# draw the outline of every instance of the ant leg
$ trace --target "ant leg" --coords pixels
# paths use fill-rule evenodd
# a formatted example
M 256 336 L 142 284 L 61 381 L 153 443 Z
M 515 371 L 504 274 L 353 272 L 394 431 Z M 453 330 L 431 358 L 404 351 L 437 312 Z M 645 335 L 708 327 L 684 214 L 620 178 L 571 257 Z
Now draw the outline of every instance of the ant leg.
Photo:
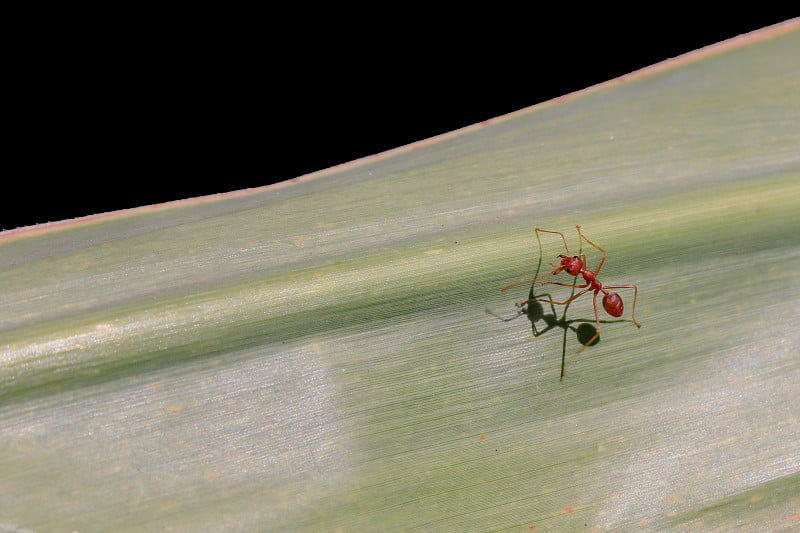
M 525 313 L 524 307 L 532 302 L 537 301 L 534 290 L 535 282 L 545 277 L 552 275 L 552 273 L 541 277 L 539 275 L 541 268 L 543 256 L 540 235 L 541 232 L 548 233 L 553 233 L 560 236 L 567 252 L 569 252 L 564 235 L 560 232 L 545 230 L 536 227 L 535 230 L 539 251 L 539 257 L 537 265 L 535 277 L 513 283 L 502 288 L 500 292 L 505 292 L 512 288 L 530 283 L 531 287 L 529 293 L 528 299 L 517 304 L 518 310 L 517 314 L 513 317 L 506 319 L 487 309 L 487 312 L 504 321 L 510 321 L 520 316 Z M 560 265 L 551 265 L 552 267 L 556 268 Z M 555 317 L 555 310 L 553 307 L 553 314 Z
M 510 318 L 506 319 L 487 309 L 489 313 L 504 321 L 509 321 L 517 318 L 528 311 L 524 307 L 536 301 L 534 290 L 536 281 L 540 279 L 539 274 L 541 267 L 543 258 L 541 240 L 539 234 L 541 232 L 556 233 L 560 235 L 566 249 L 566 242 L 563 234 L 535 228 L 535 232 L 538 244 L 539 252 L 539 257 L 536 272 L 534 278 L 528 279 L 513 283 L 502 288 L 500 292 L 504 292 L 512 288 L 530 283 L 531 287 L 529 293 L 528 299 L 516 304 L 518 310 L 516 315 Z M 555 316 L 555 310 L 551 302 L 551 308 L 553 312 L 553 316 Z M 535 336 L 536 332 L 535 322 L 532 322 Z
M 639 328 L 641 327 L 641 323 L 638 322 L 635 318 L 635 311 L 636 303 L 638 292 L 638 287 L 635 285 L 616 285 L 614 286 L 604 286 L 604 289 L 609 289 L 630 288 L 634 289 L 634 298 L 632 306 L 632 315 L 631 313 L 633 323 Z
M 560 381 L 563 381 L 563 379 L 566 374 L 566 346 L 567 328 L 564 331 L 564 336 L 562 346 L 562 357 L 560 377 Z
M 571 288 L 570 298 L 564 306 L 561 320 L 566 324 L 570 323 L 566 319 L 567 311 L 572 301 L 583 294 L 589 289 L 582 290 L 576 297 L 575 292 L 575 288 L 582 288 L 587 287 L 591 284 L 587 282 L 587 284 L 581 287 L 573 285 Z M 563 379 L 566 374 L 566 350 L 568 333 L 569 327 L 564 328 L 562 343 L 562 356 L 560 381 L 563 381 Z M 583 252 L 582 247 L 583 242 L 580 237 L 578 241 L 579 247 L 578 254 L 582 261 L 585 268 L 587 263 L 586 256 Z
M 591 346 L 599 337 L 600 333 L 600 323 L 599 316 L 596 299 L 597 299 L 597 292 L 595 292 L 593 298 L 593 304 L 595 316 L 596 329 L 596 333 L 584 344 L 576 351 L 573 357 L 577 357 L 587 346 Z M 562 356 L 562 369 L 561 380 L 566 374 L 565 365 L 563 361 L 563 353 Z
M 491 315 L 504 322 L 508 322 L 516 319 L 520 317 L 525 312 L 521 305 L 517 304 L 519 308 L 516 314 L 510 317 L 506 318 L 503 317 L 488 308 L 485 309 L 486 313 Z
M 536 278 L 531 278 L 533 279 L 528 279 L 513 283 L 509 285 L 502 288 L 500 292 L 504 292 L 512 288 L 534 282 L 538 279 Z
M 551 276 L 553 274 L 545 274 L 545 275 L 527 279 L 516 282 L 501 288 L 501 292 L 505 292 L 510 289 L 523 285 L 545 279 Z M 542 283 L 562 285 L 568 287 L 583 288 L 589 285 L 577 286 L 567 284 L 555 282 L 550 282 L 542 281 Z M 529 301 L 534 298 L 529 297 Z
M 548 230 L 544 230 L 537 227 L 536 226 L 535 230 L 537 237 L 538 240 L 539 238 L 539 234 L 540 232 L 545 233 L 549 233 L 556 234 L 560 236 L 567 252 L 569 255 L 569 252 L 565 237 L 564 237 L 563 233 L 555 231 Z M 539 243 L 540 247 L 540 256 L 541 254 L 541 242 Z
M 597 307 L 597 292 L 595 292 L 593 298 L 593 304 L 596 322 L 596 331 L 595 335 L 579 348 L 575 355 L 577 356 L 579 354 L 588 346 L 592 345 L 599 337 L 600 333 L 600 324 L 599 315 Z
M 574 300 L 581 296 L 587 292 L 592 289 L 586 289 L 577 293 L 567 300 L 562 302 L 558 302 L 550 300 L 538 299 L 536 301 L 560 305 L 564 305 L 568 304 Z
M 545 333 L 557 325 L 557 317 L 555 308 L 552 303 L 550 305 L 551 315 L 547 315 L 542 305 L 533 298 L 529 298 L 526 302 L 527 306 L 525 309 L 527 316 L 531 323 L 534 339 Z M 536 324 L 540 319 L 545 323 L 546 327 L 540 331 L 537 329 Z M 540 296 L 545 296 L 552 297 L 549 293 L 544 293 Z
M 537 240 L 539 250 L 539 257 L 535 276 L 531 283 L 527 300 L 525 300 L 527 307 L 528 317 L 531 321 L 532 331 L 535 339 L 556 325 L 557 317 L 554 305 L 550 303 L 552 314 L 552 321 L 547 320 L 542 305 L 536 300 L 535 287 L 535 283 L 539 276 L 542 264 L 543 256 L 542 247 L 539 228 L 535 228 L 535 233 Z M 540 317 L 548 325 L 541 332 L 536 329 L 536 322 Z M 543 296 L 547 296 L 552 302 L 552 295 L 544 292 Z M 566 247 L 566 243 L 562 234 L 562 239 Z
M 580 225 L 576 226 L 579 236 L 589 244 L 603 253 L 603 257 L 594 271 L 595 276 L 598 275 L 607 257 L 607 254 L 605 250 L 596 244 L 591 241 L 582 233 Z M 584 265 L 586 265 L 586 262 L 584 258 Z
M 502 288 L 500 292 L 504 292 L 512 288 L 530 283 L 532 283 L 549 276 L 553 274 L 546 274 L 545 276 L 539 277 L 542 261 L 542 248 L 540 236 L 539 237 L 540 232 L 551 233 L 558 234 L 561 238 L 567 252 L 569 253 L 564 235 L 560 232 L 547 230 L 543 230 L 537 227 L 535 231 L 539 249 L 539 260 L 537 266 L 535 278 L 528 279 L 513 283 Z M 533 286 L 529 299 L 519 305 L 523 305 L 528 301 L 533 299 L 532 293 L 533 291 Z M 551 264 L 552 268 L 556 268 L 560 265 Z M 584 258 L 584 264 L 585 262 L 585 256 Z
M 556 318 L 557 315 L 556 310 L 552 302 L 553 301 L 550 302 L 551 312 L 553 317 Z M 549 293 L 542 293 L 541 296 L 548 296 L 552 301 L 552 295 Z M 537 301 L 534 299 L 530 299 L 527 301 Z
M 544 281 L 540 283 L 543 284 L 553 284 L 570 288 L 585 288 L 589 286 L 589 283 L 588 283 L 581 285 L 577 285 L 559 282 L 554 282 Z
M 593 304 L 595 316 L 596 330 L 595 335 L 593 336 L 575 352 L 573 358 L 578 356 L 586 347 L 591 345 L 599 338 L 600 332 L 600 323 L 599 316 L 596 299 L 597 299 L 597 292 L 595 292 L 593 296 Z M 564 355 L 562 352 L 562 365 L 561 380 L 566 374 L 566 365 L 564 359 Z

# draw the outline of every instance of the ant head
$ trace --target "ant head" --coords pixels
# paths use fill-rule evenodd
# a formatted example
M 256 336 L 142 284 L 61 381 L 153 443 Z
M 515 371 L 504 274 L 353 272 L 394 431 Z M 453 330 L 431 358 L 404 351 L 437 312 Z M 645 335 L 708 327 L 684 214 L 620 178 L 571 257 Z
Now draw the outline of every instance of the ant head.
M 553 273 L 553 274 L 557 274 L 565 270 L 570 276 L 578 276 L 583 269 L 584 265 L 582 260 L 577 256 L 572 256 L 558 255 L 561 259 L 561 263 Z

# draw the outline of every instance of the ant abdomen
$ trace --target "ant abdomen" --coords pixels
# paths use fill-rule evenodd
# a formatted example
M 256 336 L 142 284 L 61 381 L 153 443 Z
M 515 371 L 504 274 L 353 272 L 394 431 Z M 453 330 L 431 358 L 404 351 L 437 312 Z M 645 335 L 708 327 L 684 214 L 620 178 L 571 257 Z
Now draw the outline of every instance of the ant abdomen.
M 603 306 L 607 313 L 612 316 L 617 317 L 622 316 L 623 312 L 623 301 L 621 297 L 616 292 L 610 292 L 604 296 L 603 301 Z

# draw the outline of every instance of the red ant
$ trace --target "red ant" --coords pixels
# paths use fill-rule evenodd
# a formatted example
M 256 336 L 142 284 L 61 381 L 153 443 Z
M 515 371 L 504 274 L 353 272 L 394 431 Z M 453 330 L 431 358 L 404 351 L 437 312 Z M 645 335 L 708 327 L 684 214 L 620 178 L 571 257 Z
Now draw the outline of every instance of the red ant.
M 521 309 L 532 302 L 542 302 L 559 305 L 567 305 L 588 292 L 593 291 L 593 303 L 596 326 L 596 333 L 574 355 L 578 355 L 585 347 L 593 344 L 600 334 L 600 320 L 596 302 L 598 293 L 603 292 L 603 307 L 608 314 L 614 317 L 621 317 L 623 313 L 623 301 L 619 294 L 608 290 L 613 289 L 630 288 L 634 289 L 634 298 L 632 306 L 632 321 L 639 329 L 641 325 L 635 318 L 635 307 L 639 288 L 635 285 L 610 285 L 604 286 L 597 278 L 599 273 L 607 258 L 607 254 L 605 250 L 587 238 L 581 231 L 581 226 L 577 224 L 576 228 L 580 239 L 584 240 L 593 247 L 602 252 L 603 257 L 594 271 L 588 269 L 586 255 L 582 253 L 578 255 L 569 255 L 569 250 L 563 233 L 535 228 L 536 236 L 540 246 L 540 266 L 541 264 L 541 246 L 540 233 L 550 233 L 559 235 L 564 244 L 567 255 L 559 254 L 560 264 L 550 264 L 554 269 L 550 275 L 555 275 L 564 272 L 574 277 L 581 275 L 586 283 L 582 285 L 578 285 L 558 282 L 542 281 L 541 284 L 553 284 L 581 290 L 573 295 L 567 300 L 559 302 L 551 300 L 535 298 L 532 288 L 530 298 L 518 304 Z M 532 279 L 510 285 L 502 289 L 504 291 L 510 288 L 524 283 L 535 282 L 540 278 Z M 562 360 L 562 379 L 565 374 Z

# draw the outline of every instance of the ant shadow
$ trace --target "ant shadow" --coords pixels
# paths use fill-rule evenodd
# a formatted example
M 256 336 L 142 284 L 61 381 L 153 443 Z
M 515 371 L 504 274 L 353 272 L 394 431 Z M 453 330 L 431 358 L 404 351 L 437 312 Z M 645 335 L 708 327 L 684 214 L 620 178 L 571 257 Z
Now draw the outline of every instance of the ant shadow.
M 535 294 L 532 288 L 529 294 L 528 304 L 523 305 L 517 304 L 518 310 L 516 314 L 510 317 L 503 317 L 486 308 L 488 313 L 505 322 L 515 320 L 524 314 L 530 322 L 533 337 L 537 338 L 558 327 L 563 331 L 562 338 L 562 348 L 561 381 L 567 375 L 566 370 L 568 363 L 566 356 L 567 340 L 570 332 L 574 334 L 581 347 L 576 356 L 585 348 L 595 346 L 600 343 L 601 338 L 597 333 L 594 319 L 577 318 L 573 319 L 567 319 L 568 304 L 564 308 L 560 317 L 554 305 L 549 303 L 550 313 L 545 313 L 544 305 L 536 299 L 553 299 L 550 293 Z M 601 325 L 631 321 L 625 319 L 605 320 L 600 320 Z M 539 322 L 543 323 L 536 327 Z
M 557 313 L 551 293 L 535 293 L 536 283 L 541 280 L 539 276 L 542 264 L 541 241 L 539 247 L 539 259 L 535 275 L 531 282 L 528 298 L 522 304 L 517 303 L 517 313 L 513 316 L 504 318 L 487 308 L 486 312 L 505 322 L 514 320 L 525 314 L 531 324 L 533 337 L 537 338 L 556 328 L 561 328 L 563 332 L 562 339 L 562 351 L 560 381 L 564 379 L 568 362 L 566 356 L 567 339 L 570 332 L 574 333 L 581 346 L 574 355 L 573 358 L 578 356 L 585 348 L 595 346 L 601 341 L 595 324 L 609 324 L 633 321 L 627 319 L 601 320 L 579 318 L 575 319 L 567 319 L 567 313 L 571 304 L 571 300 L 575 293 L 576 287 L 572 287 L 568 303 L 563 305 L 561 316 Z M 545 313 L 545 308 L 539 300 L 549 301 L 550 313 Z M 520 285 L 516 283 L 504 288 L 503 291 L 511 287 Z M 537 328 L 539 321 L 544 323 Z M 583 252 L 581 245 L 579 253 Z

